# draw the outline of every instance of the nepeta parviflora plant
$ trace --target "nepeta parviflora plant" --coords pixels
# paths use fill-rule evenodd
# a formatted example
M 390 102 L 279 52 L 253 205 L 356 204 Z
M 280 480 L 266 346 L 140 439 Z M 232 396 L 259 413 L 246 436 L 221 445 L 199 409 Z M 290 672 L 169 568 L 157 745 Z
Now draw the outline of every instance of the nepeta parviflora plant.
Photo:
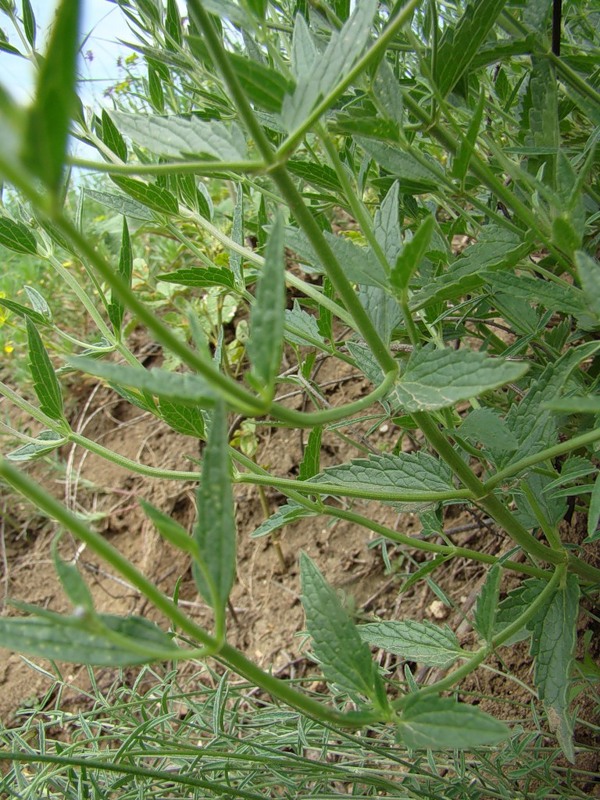
M 1 393 L 44 428 L 1 462 L 0 477 L 95 552 L 164 614 L 171 632 L 143 618 L 110 616 L 97 609 L 78 569 L 54 553 L 55 567 L 75 610 L 68 616 L 26 605 L 26 615 L 0 619 L 0 645 L 20 652 L 93 665 L 123 665 L 210 657 L 272 697 L 314 719 L 347 730 L 391 724 L 409 749 L 464 749 L 496 744 L 512 734 L 508 726 L 451 693 L 499 649 L 528 638 L 537 691 L 566 759 L 576 757 L 569 689 L 574 669 L 579 607 L 600 581 L 586 553 L 598 537 L 600 482 L 594 478 L 598 427 L 600 268 L 596 260 L 599 191 L 596 155 L 599 98 L 590 53 L 592 33 L 583 13 L 564 26 L 561 55 L 551 49 L 549 4 L 485 0 L 436 6 L 436 2 L 188 0 L 186 18 L 174 0 L 117 0 L 148 74 L 100 111 L 86 111 L 76 97 L 79 1 L 62 0 L 39 72 L 34 103 L 24 111 L 2 93 L 0 173 L 17 198 L 0 216 L 0 242 L 10 250 L 36 255 L 61 275 L 96 329 L 85 341 L 62 330 L 47 300 L 31 287 L 28 306 L 3 298 L 2 305 L 26 324 L 36 405 L 2 383 Z M 306 631 L 332 697 L 320 701 L 260 668 L 227 642 L 227 602 L 235 578 L 236 531 L 232 484 L 275 487 L 287 500 L 253 535 L 269 536 L 304 516 L 347 520 L 386 541 L 430 556 L 422 578 L 458 557 L 487 565 L 487 576 L 471 618 L 477 644 L 465 649 L 452 629 L 425 621 L 379 620 L 358 626 L 310 557 L 299 553 Z M 162 537 L 189 555 L 198 592 L 214 613 L 214 628 L 204 630 L 96 531 L 76 517 L 16 465 L 73 443 L 132 471 L 175 481 L 197 480 L 197 520 L 191 532 L 147 502 L 142 507 Z M 68 374 L 96 375 L 126 399 L 182 434 L 205 442 L 198 473 L 163 470 L 127 459 L 70 428 L 63 399 Z M 182 338 L 131 288 L 133 254 L 139 233 L 175 237 L 194 265 L 160 274 L 160 280 L 200 293 L 215 292 L 249 308 L 249 332 L 241 374 L 234 374 L 224 355 L 223 330 L 214 346 L 193 313 L 182 316 Z M 274 477 L 228 441 L 228 414 L 307 431 L 308 443 L 296 480 Z M 319 452 L 323 433 L 366 418 L 410 432 L 417 450 L 376 451 L 322 470 Z M 65 202 L 70 165 L 105 174 L 86 195 L 122 217 L 120 256 L 112 262 L 101 255 Z M 501 557 L 456 545 L 442 531 L 444 507 L 469 506 L 491 518 L 510 544 Z M 370 382 L 372 389 L 354 402 L 326 408 L 310 382 L 317 356 L 350 364 Z M 404 683 L 390 687 L 371 653 L 372 645 L 442 672 L 437 682 L 421 686 L 407 666 Z M 419 516 L 430 535 L 413 538 L 356 511 L 356 499 L 376 501 Z M 142 367 L 127 342 L 132 319 L 181 365 L 175 370 Z M 312 410 L 296 411 L 278 401 L 284 351 L 295 363 Z M 23 50 L 34 54 L 35 22 L 29 2 L 2 1 L 2 10 L 23 30 Z M 560 538 L 569 497 L 588 517 L 587 539 L 576 546 Z M 231 229 L 216 225 L 208 188 L 217 185 L 234 197 Z M 82 263 L 96 292 L 89 292 L 61 265 L 64 252 Z M 95 161 L 68 154 L 70 135 L 97 149 Z M 330 219 L 341 208 L 353 221 L 352 237 L 333 232 Z M 215 264 L 200 244 L 207 237 L 217 240 L 228 258 Z M 518 584 L 502 598 L 502 578 L 509 571 Z M 451 249 L 454 236 L 471 237 L 461 255 Z M 303 264 L 303 273 L 292 267 L 290 252 Z M 63 359 L 48 356 L 48 341 Z

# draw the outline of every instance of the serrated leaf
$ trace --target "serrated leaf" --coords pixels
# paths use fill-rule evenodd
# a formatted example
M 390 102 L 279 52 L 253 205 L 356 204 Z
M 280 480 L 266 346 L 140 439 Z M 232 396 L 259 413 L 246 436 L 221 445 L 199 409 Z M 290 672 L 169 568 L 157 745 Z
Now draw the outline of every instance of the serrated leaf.
M 383 251 L 390 266 L 395 263 L 403 247 L 400 218 L 399 197 L 399 182 L 395 181 L 390 188 L 375 213 L 374 222 L 374 230 L 377 241 Z
M 600 322 L 600 264 L 586 253 L 583 251 L 578 251 L 575 255 L 575 261 L 580 281 L 585 297 L 585 301 L 590 310 Z
M 518 447 L 519 442 L 504 422 L 495 411 L 489 408 L 478 408 L 471 411 L 465 419 L 458 430 L 460 436 L 470 442 L 483 444 L 484 452 L 494 463 L 504 454 L 512 452 Z
M 102 113 L 102 142 L 123 161 L 127 161 L 127 147 L 121 134 L 108 113 L 103 108 Z
M 356 6 L 352 15 L 338 32 L 332 33 L 328 44 L 322 55 L 315 55 L 310 63 L 305 60 L 311 49 L 306 43 L 307 37 L 303 34 L 301 45 L 293 46 L 294 58 L 302 51 L 302 63 L 294 63 L 296 86 L 293 93 L 285 96 L 282 107 L 282 120 L 288 131 L 292 131 L 304 122 L 319 100 L 324 99 L 352 67 L 361 55 L 370 38 L 371 26 L 377 5 L 376 0 L 363 0 Z M 296 26 L 305 26 L 302 15 L 298 14 L 296 18 Z
M 300 519 L 313 515 L 313 512 L 301 506 L 290 502 L 282 506 L 252 532 L 251 538 L 260 538 Z
M 199 408 L 190 406 L 186 404 L 164 398 L 159 401 L 158 409 L 161 417 L 165 423 L 178 432 L 199 439 L 203 439 L 205 435 L 205 430 L 204 419 Z
M 463 182 L 468 170 L 468 167 L 474 150 L 482 120 L 486 97 L 485 92 L 481 91 L 479 100 L 465 136 L 460 143 L 459 149 L 453 159 L 451 172 L 452 176 Z
M 233 274 L 231 270 L 225 267 L 199 267 L 195 268 L 184 268 L 168 273 L 163 273 L 156 276 L 157 280 L 185 286 L 194 287 L 220 286 L 233 289 L 235 283 Z
M 402 314 L 397 300 L 382 288 L 371 286 L 360 286 L 359 298 L 379 335 L 386 345 L 390 342 L 394 329 L 402 322 Z
M 36 324 L 44 326 L 51 324 L 48 319 L 38 312 L 11 300 L 0 298 L 0 307 L 3 307 L 11 311 L 24 319 L 27 318 L 31 319 Z
M 440 178 L 435 175 L 435 170 L 439 171 L 439 167 L 433 163 L 431 170 L 426 167 L 411 154 L 400 149 L 396 146 L 361 137 L 355 137 L 355 141 L 359 144 L 362 149 L 391 175 L 398 178 L 401 192 L 407 194 L 416 194 L 434 191 L 439 188 Z
M 175 116 L 161 117 L 112 111 L 111 115 L 121 133 L 129 137 L 138 145 L 158 154 L 178 158 L 189 156 L 208 155 L 218 160 L 227 161 L 238 161 L 245 158 L 246 150 L 242 132 L 234 125 L 228 126 L 217 120 L 204 120 L 193 115 L 189 120 L 184 117 Z
M 147 221 L 154 221 L 154 214 L 144 205 L 124 195 L 109 193 L 86 188 L 84 192 L 94 200 L 126 216 L 136 219 Z
M 446 27 L 439 44 L 433 77 L 442 96 L 445 97 L 453 88 L 466 71 L 487 37 L 497 18 L 505 5 L 506 0 L 473 0 L 467 7 L 463 15 L 456 25 Z
M 379 679 L 376 666 L 372 660 L 368 646 L 361 638 L 356 626 L 342 605 L 335 592 L 329 585 L 314 563 L 305 553 L 301 553 L 300 562 L 302 593 L 302 603 L 306 617 L 306 627 L 312 639 L 314 655 L 320 664 L 325 678 L 353 696 L 359 694 L 374 699 L 376 695 L 376 683 Z
M 299 467 L 298 479 L 302 481 L 308 480 L 318 474 L 320 469 L 320 459 L 322 432 L 323 428 L 319 426 L 311 429 L 302 460 Z
M 509 736 L 510 730 L 506 724 L 492 717 L 475 706 L 459 703 L 452 699 L 429 696 L 422 696 L 417 692 L 409 696 L 403 711 L 398 732 L 405 744 L 412 749 L 451 749 L 461 750 L 496 744 Z
M 44 611 L 44 617 L 24 618 L 13 618 L 0 617 L 0 646 L 21 653 L 53 660 L 98 666 L 125 666 L 150 662 L 153 658 L 135 653 L 111 642 L 99 633 L 90 632 L 88 622 L 74 617 L 68 617 Z M 113 631 L 129 638 L 135 643 L 157 648 L 161 653 L 160 657 L 164 658 L 164 651 L 177 652 L 169 636 L 149 620 L 139 617 L 121 617 L 110 615 L 98 615 L 98 620 Z
M 34 175 L 40 179 L 52 193 L 57 194 L 60 185 L 67 147 L 71 118 L 77 107 L 77 98 L 75 90 L 80 0 L 62 0 L 56 15 L 48 47 L 39 71 L 34 102 L 28 113 L 24 143 L 23 160 Z
M 278 213 L 272 226 L 266 248 L 264 265 L 258 280 L 255 300 L 250 312 L 250 334 L 247 346 L 247 350 L 251 366 L 252 379 L 264 397 L 273 397 L 275 379 L 279 370 L 283 349 L 283 337 L 285 318 L 285 274 L 284 231 L 283 216 Z
M 442 627 L 426 621 L 404 620 L 406 621 L 388 621 L 364 624 L 358 627 L 361 638 L 373 647 L 379 648 L 401 657 L 406 660 L 447 670 L 458 658 L 465 655 L 456 636 L 448 626 Z
M 57 448 L 65 444 L 67 440 L 59 434 L 51 430 L 43 430 L 36 437 L 36 442 L 31 442 L 16 449 L 6 454 L 6 458 L 12 461 L 19 462 L 25 462 L 36 459 L 53 451 Z
M 557 492 L 552 493 L 545 491 L 551 480 L 549 476 L 532 473 L 524 479 L 524 484 L 530 491 L 535 499 L 536 504 L 544 519 L 549 523 L 551 527 L 555 527 L 564 517 L 568 508 L 566 500 Z M 524 527 L 530 530 L 539 528 L 541 524 L 526 494 L 522 494 L 520 490 L 515 490 L 514 495 L 517 507 L 516 516 Z
M 430 494 L 434 492 L 447 493 L 453 491 L 451 471 L 443 462 L 424 452 L 372 455 L 367 458 L 356 459 L 344 464 L 327 468 L 310 480 L 314 482 L 339 485 L 340 494 L 344 495 L 344 488 L 366 490 L 383 495 L 382 499 L 394 502 L 394 495 L 410 494 L 418 502 L 420 494 Z
M 179 206 L 176 198 L 171 192 L 157 184 L 150 184 L 137 180 L 120 176 L 112 176 L 112 181 L 127 194 L 131 196 L 134 200 L 146 207 L 158 212 L 170 215 L 177 215 L 179 211 Z
M 227 435 L 227 419 L 224 405 L 220 402 L 216 406 L 212 418 L 211 428 L 202 463 L 202 476 L 197 492 L 198 519 L 194 529 L 194 536 L 206 569 L 206 574 L 194 563 L 194 579 L 202 596 L 215 609 L 225 607 L 234 581 L 236 568 L 236 530 Z
M 453 406 L 456 402 L 472 398 L 512 381 L 518 380 L 527 370 L 527 365 L 491 358 L 479 352 L 465 350 L 435 349 L 431 344 L 414 352 L 409 360 L 407 367 L 395 389 L 395 396 L 400 404 L 409 412 L 440 409 Z
M 131 284 L 133 266 L 133 255 L 130 236 L 126 218 L 124 215 L 122 226 L 122 235 L 118 269 L 119 274 L 129 288 Z M 108 315 L 115 331 L 119 335 L 121 330 L 124 313 L 124 307 L 118 296 L 113 291 L 111 294 L 111 300 L 108 306 Z
M 600 414 L 600 397 L 596 396 L 578 396 L 575 395 L 557 398 L 542 404 L 542 408 L 561 413 L 571 413 Z
M 155 395 L 162 399 L 173 400 L 194 406 L 211 407 L 215 401 L 215 395 L 213 391 L 203 378 L 195 374 L 170 372 L 159 368 L 146 369 L 103 362 L 99 362 L 89 358 L 74 357 L 69 360 L 69 364 L 74 368 L 108 381 Z
M 306 347 L 311 346 L 324 350 L 327 344 L 319 332 L 317 321 L 314 317 L 299 307 L 298 300 L 294 300 L 294 304 L 292 309 L 286 309 L 285 314 L 285 335 L 286 341 Z
M 342 191 L 341 185 L 334 170 L 326 165 L 303 161 L 296 159 L 290 159 L 287 163 L 287 168 L 292 174 L 317 188 L 322 188 L 334 193 Z
M 292 73 L 296 81 L 300 81 L 304 76 L 309 74 L 313 68 L 315 61 L 318 56 L 318 51 L 304 17 L 302 13 L 296 13 L 292 38 L 291 65 Z
M 531 95 L 531 106 L 529 110 L 529 124 L 525 143 L 540 148 L 547 148 L 550 153 L 557 152 L 560 140 L 558 106 L 557 83 L 554 70 L 547 58 L 534 58 L 532 60 L 532 67 L 529 80 L 529 91 Z
M 419 267 L 426 253 L 429 248 L 435 225 L 435 219 L 431 214 L 423 221 L 410 241 L 405 241 L 403 248 L 397 258 L 390 275 L 390 285 L 400 296 L 407 287 L 413 274 Z
M 0 245 L 18 253 L 31 254 L 35 255 L 37 252 L 37 243 L 35 237 L 26 226 L 7 217 L 0 217 Z
M 35 325 L 28 316 L 26 320 L 29 352 L 29 362 L 35 391 L 40 404 L 41 411 L 53 419 L 63 420 L 63 402 L 61 389 L 54 369 Z
M 483 272 L 484 280 L 489 284 L 494 292 L 503 292 L 514 298 L 518 298 L 541 305 L 546 309 L 570 314 L 581 314 L 584 310 L 584 296 L 581 291 L 570 285 L 560 285 L 526 275 L 516 275 L 511 272 Z
M 539 579 L 532 578 L 524 581 L 520 586 L 513 590 L 499 603 L 496 615 L 494 637 L 518 619 L 530 606 L 546 586 L 546 582 Z M 503 646 L 510 646 L 531 636 L 529 630 L 524 626 L 507 640 L 503 642 Z
M 540 698 L 544 703 L 551 729 L 555 731 L 561 747 L 567 758 L 573 763 L 575 759 L 573 740 L 572 721 L 569 716 L 569 708 L 568 695 L 577 636 L 576 626 L 579 609 L 579 585 L 576 575 L 567 575 L 564 582 L 544 608 L 539 612 L 531 623 L 532 635 L 531 653 L 534 658 L 534 680 Z
M 283 74 L 266 65 L 235 53 L 228 53 L 228 58 L 239 81 L 245 93 L 250 101 L 269 112 L 279 113 L 286 93 L 290 91 L 290 83 Z
M 403 103 L 401 87 L 393 72 L 392 68 L 387 60 L 383 59 L 380 64 L 372 86 L 375 96 L 379 102 L 381 110 L 384 114 L 388 115 L 390 119 L 399 124 L 403 124 Z
M 474 615 L 474 627 L 481 637 L 487 642 L 491 642 L 495 632 L 496 616 L 498 605 L 499 590 L 502 573 L 499 564 L 494 564 L 489 570 L 484 584 L 478 597 Z
M 600 538 L 600 531 L 599 527 L 600 515 L 600 474 L 598 474 L 594 483 L 594 487 L 590 497 L 590 503 L 588 515 L 587 530 L 587 537 L 585 542 L 595 541 Z

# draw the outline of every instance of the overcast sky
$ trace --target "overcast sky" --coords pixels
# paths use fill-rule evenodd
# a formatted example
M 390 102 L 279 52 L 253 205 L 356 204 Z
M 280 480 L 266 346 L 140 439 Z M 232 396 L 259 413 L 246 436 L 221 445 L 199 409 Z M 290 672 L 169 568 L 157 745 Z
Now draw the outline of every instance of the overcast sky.
M 105 90 L 119 81 L 117 60 L 120 55 L 127 55 L 127 49 L 117 43 L 117 39 L 136 41 L 130 32 L 125 18 L 117 5 L 106 0 L 83 0 L 82 38 L 90 34 L 84 45 L 83 52 L 92 56 L 80 61 L 79 71 L 81 77 L 80 92 L 84 104 L 89 105 L 101 100 Z M 31 98 L 33 83 L 33 71 L 30 61 L 0 51 L 0 81 L 19 101 L 26 102 Z M 57 4 L 56 0 L 31 0 L 37 24 L 36 48 L 44 52 L 49 25 L 52 21 Z M 13 46 L 22 49 L 19 36 L 4 14 L 0 14 L 0 26 Z

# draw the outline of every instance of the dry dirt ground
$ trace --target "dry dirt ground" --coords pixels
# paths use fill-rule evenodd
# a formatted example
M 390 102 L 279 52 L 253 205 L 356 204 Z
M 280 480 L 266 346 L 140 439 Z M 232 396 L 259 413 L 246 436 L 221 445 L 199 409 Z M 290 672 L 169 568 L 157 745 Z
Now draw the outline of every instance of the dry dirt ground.
M 386 571 L 381 549 L 370 532 L 340 520 L 333 524 L 326 518 L 307 518 L 283 530 L 279 547 L 267 538 L 253 539 L 249 536 L 266 515 L 256 487 L 236 486 L 238 537 L 237 581 L 232 593 L 228 624 L 231 643 L 280 676 L 299 676 L 315 670 L 302 652 L 303 615 L 299 596 L 298 553 L 305 550 L 317 563 L 333 586 L 352 597 L 354 608 L 363 620 L 377 616 L 387 619 L 429 619 L 451 625 L 466 646 L 475 642 L 468 620 L 485 574 L 476 563 L 454 560 L 431 575 L 448 602 L 444 603 L 428 581 L 420 581 L 401 594 L 398 590 L 407 573 L 415 572 L 426 555 L 418 551 L 404 552 L 388 543 L 387 553 L 397 572 Z M 197 594 L 187 558 L 163 541 L 141 511 L 137 501 L 143 497 L 189 529 L 195 517 L 194 481 L 167 482 L 135 475 L 79 448 L 64 448 L 57 462 L 31 464 L 29 471 L 74 511 L 90 515 L 96 529 L 170 595 L 181 578 L 179 602 L 196 620 L 210 626 L 211 615 Z M 78 432 L 132 459 L 167 469 L 193 470 L 199 442 L 180 435 L 106 389 L 86 382 L 72 387 L 71 423 Z M 50 545 L 56 531 L 53 523 L 36 516 L 32 509 L 0 489 L 0 511 L 4 510 L 1 529 L 0 613 L 15 613 L 5 604 L 8 597 L 60 611 L 69 610 L 51 564 Z M 471 690 L 481 695 L 480 707 L 502 717 L 514 713 L 515 703 L 529 704 L 532 695 L 523 684 L 532 686 L 532 665 L 524 644 L 501 652 L 492 664 L 496 671 L 480 671 L 463 684 L 466 700 Z M 120 614 L 154 615 L 136 591 L 114 575 L 68 534 L 63 536 L 59 547 L 64 559 L 75 559 L 91 588 L 99 611 Z M 6 725 L 18 724 L 20 709 L 36 703 L 48 690 L 52 679 L 28 666 L 19 655 L 0 650 L 0 721 Z M 497 527 L 459 507 L 448 508 L 444 525 L 453 542 L 498 555 L 511 547 Z M 303 447 L 298 430 L 262 429 L 256 461 L 281 477 L 296 477 Z M 359 398 L 368 387 L 349 368 L 324 364 L 318 378 L 333 405 Z M 389 505 L 358 503 L 354 507 L 386 525 L 416 536 L 420 531 L 419 519 L 411 514 L 398 515 Z M 344 440 L 330 433 L 323 437 L 322 465 L 341 463 L 360 454 Z M 400 432 L 390 423 L 381 426 L 369 440 L 378 448 L 392 448 Z M 88 687 L 86 669 L 64 664 L 63 673 L 74 686 Z M 276 490 L 268 490 L 265 497 L 271 512 L 285 501 Z M 598 757 L 588 752 L 578 766 L 598 772 Z M 98 669 L 98 685 L 111 685 L 116 672 Z M 593 722 L 594 707 L 580 699 L 580 716 Z M 403 666 L 381 652 L 377 655 L 388 668 Z M 581 742 L 593 746 L 588 729 L 580 729 Z M 574 539 L 584 535 L 579 522 L 568 533 Z M 420 669 L 417 676 L 422 680 L 437 678 Z M 504 591 L 518 580 L 509 576 Z M 299 397 L 286 401 L 299 408 Z M 522 684 L 505 676 L 512 671 Z M 588 617 L 582 618 L 582 628 L 591 624 Z M 33 660 L 49 669 L 47 661 Z

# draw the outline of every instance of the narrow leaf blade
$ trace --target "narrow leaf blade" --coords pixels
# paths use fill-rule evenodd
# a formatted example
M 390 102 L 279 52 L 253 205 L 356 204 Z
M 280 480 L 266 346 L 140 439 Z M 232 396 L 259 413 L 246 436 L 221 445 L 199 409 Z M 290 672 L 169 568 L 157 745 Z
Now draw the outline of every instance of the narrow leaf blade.
M 28 339 L 30 368 L 34 384 L 34 388 L 40 404 L 40 409 L 52 419 L 63 420 L 63 402 L 61 389 L 54 369 L 35 325 L 28 316 L 26 322 Z

